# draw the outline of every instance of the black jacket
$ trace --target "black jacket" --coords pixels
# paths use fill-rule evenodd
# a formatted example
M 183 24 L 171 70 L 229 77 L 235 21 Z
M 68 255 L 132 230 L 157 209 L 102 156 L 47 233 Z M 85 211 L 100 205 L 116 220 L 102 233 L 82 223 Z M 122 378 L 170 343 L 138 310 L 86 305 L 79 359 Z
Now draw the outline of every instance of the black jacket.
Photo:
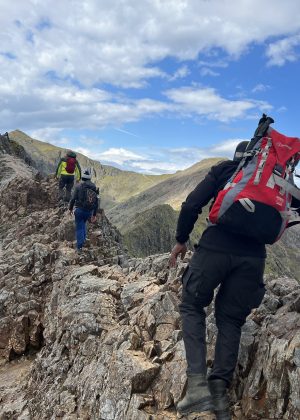
M 176 240 L 180 243 L 184 243 L 189 239 L 189 235 L 192 231 L 195 223 L 197 221 L 198 215 L 202 213 L 202 208 L 208 204 L 210 200 L 216 197 L 218 193 L 224 186 L 236 169 L 239 163 L 238 161 L 224 161 L 212 167 L 208 174 L 206 176 L 187 197 L 186 201 L 182 203 L 181 210 L 178 221 L 176 236 Z
M 186 200 L 182 205 L 177 225 L 176 240 L 180 243 L 184 243 L 188 240 L 198 216 L 202 212 L 202 208 L 208 204 L 212 199 L 216 198 L 219 191 L 223 188 L 238 166 L 239 161 L 230 161 L 224 161 L 212 167 L 207 175 L 188 196 Z M 231 253 L 235 255 L 261 257 L 264 258 L 266 255 L 265 245 L 251 238 L 238 234 L 229 231 L 225 228 L 219 225 L 208 226 L 199 241 L 199 246 L 219 252 Z M 300 213 L 300 201 L 293 198 L 292 203 L 292 207 L 297 207 Z
M 95 184 L 88 180 L 87 181 L 83 181 L 76 185 L 71 199 L 69 205 L 69 210 L 73 210 L 74 205 L 78 208 L 85 210 L 84 205 L 81 200 L 80 197 L 82 197 L 81 190 L 83 188 L 89 188 L 93 190 L 98 194 L 98 190 Z M 93 215 L 96 215 L 99 205 L 100 198 L 97 198 L 97 201 L 93 210 Z
M 177 225 L 176 240 L 180 243 L 184 243 L 187 241 L 196 221 L 204 206 L 217 196 L 218 192 L 223 188 L 238 166 L 239 161 L 224 161 L 212 167 L 207 175 L 188 196 L 186 200 L 182 205 Z M 199 246 L 218 252 L 244 256 L 249 256 L 265 258 L 266 254 L 265 245 L 251 238 L 225 230 L 221 225 L 214 225 L 207 228 L 200 239 Z

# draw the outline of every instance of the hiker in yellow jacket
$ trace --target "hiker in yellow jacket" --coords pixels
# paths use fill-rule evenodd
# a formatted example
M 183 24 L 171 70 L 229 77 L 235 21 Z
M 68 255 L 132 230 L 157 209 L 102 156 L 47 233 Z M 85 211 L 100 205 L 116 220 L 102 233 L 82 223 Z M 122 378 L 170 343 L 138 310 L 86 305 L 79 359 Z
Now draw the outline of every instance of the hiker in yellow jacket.
M 71 193 L 74 183 L 75 177 L 78 182 L 81 178 L 81 169 L 79 164 L 76 158 L 76 153 L 70 150 L 67 152 L 65 157 L 61 158 L 56 170 L 56 176 L 59 181 L 59 200 L 61 201 L 70 202 Z M 65 189 L 65 195 L 64 192 L 64 187 Z

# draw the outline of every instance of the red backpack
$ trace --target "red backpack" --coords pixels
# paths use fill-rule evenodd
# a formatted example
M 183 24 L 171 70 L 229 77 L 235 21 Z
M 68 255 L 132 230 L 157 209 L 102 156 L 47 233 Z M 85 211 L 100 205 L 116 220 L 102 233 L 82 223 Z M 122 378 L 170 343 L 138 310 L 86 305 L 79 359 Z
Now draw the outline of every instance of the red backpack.
M 270 127 L 270 123 L 274 122 L 271 118 L 267 118 L 255 135 L 248 146 L 243 158 L 234 174 L 225 186 L 218 194 L 209 214 L 209 220 L 211 224 L 220 224 L 231 231 L 249 236 L 265 244 L 272 244 L 278 240 L 286 228 L 300 221 L 299 215 L 291 206 L 292 196 L 300 200 L 300 190 L 295 185 L 293 179 L 293 173 L 300 158 L 300 138 L 284 136 Z
M 76 164 L 76 158 L 72 157 L 67 157 L 66 163 L 67 162 L 66 166 L 66 170 L 69 174 L 73 174 L 75 170 Z

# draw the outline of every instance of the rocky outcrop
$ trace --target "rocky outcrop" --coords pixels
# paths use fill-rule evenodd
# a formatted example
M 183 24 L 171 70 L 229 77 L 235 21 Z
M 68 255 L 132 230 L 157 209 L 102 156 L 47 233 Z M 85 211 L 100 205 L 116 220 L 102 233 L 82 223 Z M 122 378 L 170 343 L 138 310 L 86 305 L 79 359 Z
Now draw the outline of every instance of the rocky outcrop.
M 10 164 L 11 176 L 0 185 L 1 250 L 0 263 L 0 419 L 38 420 L 42 419 L 161 420 L 176 418 L 175 406 L 184 392 L 186 363 L 178 308 L 181 292 L 181 276 L 192 254 L 190 252 L 175 270 L 168 270 L 168 254 L 152 256 L 145 259 L 128 259 L 124 253 L 118 232 L 113 228 L 103 213 L 99 214 L 97 224 L 89 226 L 87 247 L 81 256 L 76 253 L 74 247 L 74 221 L 64 208 L 57 206 L 56 181 L 52 178 L 42 178 L 29 169 L 26 177 L 19 177 L 18 171 Z M 267 292 L 262 305 L 250 315 L 243 329 L 239 358 L 231 393 L 233 419 L 296 419 L 300 417 L 300 357 L 300 285 L 295 279 L 284 277 L 275 279 L 270 275 L 266 278 Z M 212 305 L 207 312 L 208 365 L 212 362 L 216 331 Z M 199 418 L 196 413 L 188 418 Z M 213 419 L 208 413 L 204 418 Z
M 81 264 L 92 260 L 95 264 L 102 265 L 109 263 L 118 263 L 124 259 L 119 233 L 111 226 L 103 212 L 99 213 L 97 223 L 89 227 L 89 238 L 86 250 L 83 255 L 79 257 L 74 249 L 75 239 L 74 219 L 65 209 L 57 206 L 57 182 L 52 178 L 42 178 L 28 167 L 21 178 L 19 171 L 23 161 L 14 159 L 14 165 L 9 165 L 10 173 L 10 178 L 2 180 L 0 187 L 0 217 L 1 221 L 0 238 L 0 359 L 11 360 L 29 351 L 40 348 L 43 344 L 43 327 L 44 308 L 47 298 L 53 287 L 53 281 L 59 279 L 64 276 L 65 268 L 73 264 Z M 3 155 L 7 163 L 13 158 L 9 155 Z
M 186 364 L 178 308 L 181 287 L 180 276 L 187 262 L 181 263 L 175 272 L 170 272 L 167 268 L 168 255 L 138 260 L 131 260 L 128 267 L 109 266 L 99 267 L 92 265 L 81 267 L 73 266 L 63 280 L 55 282 L 45 310 L 44 332 L 45 344 L 37 358 L 27 386 L 28 408 L 32 418 L 99 419 L 176 419 L 175 406 L 184 391 Z M 242 343 L 232 392 L 233 416 L 237 418 L 258 419 L 296 419 L 300 416 L 299 403 L 299 355 L 300 289 L 297 281 L 286 278 L 268 281 L 268 290 L 262 306 L 250 316 L 243 329 Z M 216 331 L 212 308 L 208 309 L 208 360 L 212 360 Z

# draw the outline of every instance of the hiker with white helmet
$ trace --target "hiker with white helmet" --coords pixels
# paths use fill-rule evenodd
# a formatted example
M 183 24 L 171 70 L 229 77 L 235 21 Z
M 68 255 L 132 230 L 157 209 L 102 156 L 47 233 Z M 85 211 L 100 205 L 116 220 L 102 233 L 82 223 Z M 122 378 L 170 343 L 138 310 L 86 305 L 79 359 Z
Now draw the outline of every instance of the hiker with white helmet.
M 73 209 L 75 205 L 74 217 L 75 216 L 76 231 L 77 249 L 80 254 L 81 251 L 86 239 L 86 223 L 89 219 L 93 224 L 96 220 L 96 216 L 99 204 L 99 200 L 98 196 L 99 190 L 93 182 L 91 182 L 91 170 L 87 168 L 83 170 L 81 178 L 81 182 L 76 186 L 69 204 L 69 210 L 72 215 L 73 213 Z

